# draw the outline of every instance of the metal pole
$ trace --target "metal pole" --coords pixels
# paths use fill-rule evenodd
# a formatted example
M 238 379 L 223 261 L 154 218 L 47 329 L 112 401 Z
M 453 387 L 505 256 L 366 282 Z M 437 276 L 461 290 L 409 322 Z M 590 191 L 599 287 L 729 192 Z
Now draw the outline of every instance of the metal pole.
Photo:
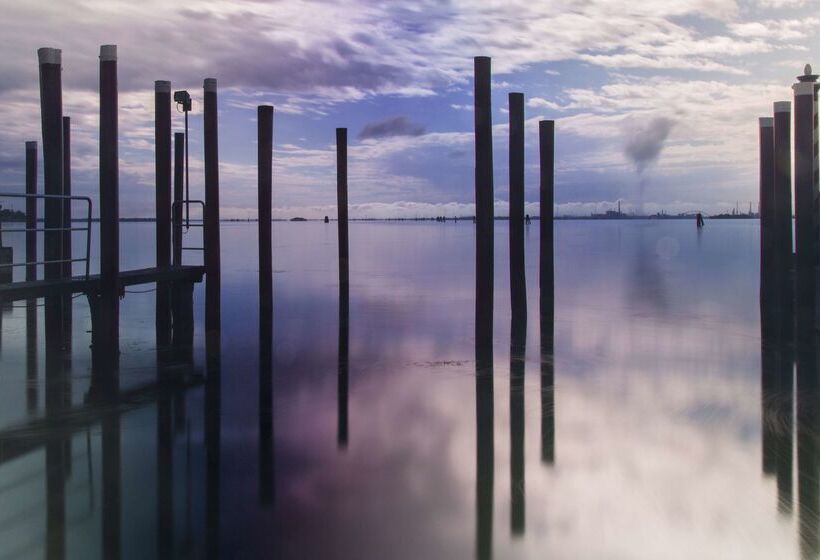
M 476 343 L 481 346 L 492 346 L 493 316 L 492 310 L 493 294 L 493 241 L 494 215 L 492 135 L 491 96 L 491 59 L 487 57 L 474 57 L 475 137 L 475 189 L 476 213 Z
M 262 311 L 273 309 L 272 296 L 272 183 L 273 116 L 274 112 L 273 105 L 258 106 L 258 204 L 259 268 L 259 289 L 260 307 Z
M 337 163 L 337 206 L 338 228 L 339 274 L 340 285 L 347 285 L 349 281 L 349 257 L 348 234 L 348 196 L 347 173 L 347 128 L 336 128 Z
M 101 283 L 101 290 L 99 306 L 99 316 L 102 320 L 94 327 L 98 335 L 97 340 L 105 345 L 95 350 L 114 356 L 118 354 L 119 344 L 119 213 L 118 180 L 118 117 L 117 52 L 116 45 L 103 45 L 100 49 L 100 135 L 99 139 L 100 211 Z
M 63 152 L 61 64 L 61 50 L 52 48 L 39 48 L 38 52 L 40 80 L 40 89 L 44 168 L 44 192 L 48 195 L 63 195 Z M 44 215 L 46 232 L 44 234 L 44 275 L 46 280 L 56 280 L 61 276 L 62 266 L 59 262 L 61 249 L 61 233 L 59 229 L 62 218 L 61 200 L 57 198 L 47 198 L 44 203 Z M 58 349 L 62 342 L 61 334 L 62 326 L 61 310 L 62 302 L 60 295 L 45 297 L 46 346 L 50 349 Z M 50 372 L 55 368 L 47 368 Z
M 550 120 L 539 121 L 540 180 L 540 308 L 542 319 L 547 317 L 552 320 L 554 308 L 554 235 L 553 210 L 554 202 L 554 121 Z
M 72 193 L 71 180 L 71 118 L 65 115 L 63 119 L 63 193 L 65 197 L 62 201 L 62 214 L 61 225 L 62 229 L 61 250 L 61 259 L 65 260 L 62 264 L 62 277 L 67 278 L 73 277 L 72 248 L 72 204 L 70 198 Z M 65 358 L 70 359 L 70 353 L 72 345 L 72 334 L 73 298 L 71 293 L 65 293 L 62 299 L 62 312 L 63 324 L 62 329 L 64 350 L 69 350 Z
M 204 170 L 205 188 L 204 247 L 205 265 L 207 277 L 206 290 L 206 338 L 219 337 L 220 321 L 220 254 L 219 189 L 218 146 L 217 89 L 217 81 L 213 78 L 206 78 L 204 82 L 204 115 L 203 119 L 204 139 Z
M 509 239 L 511 304 L 514 321 L 525 321 L 527 313 L 524 238 L 524 207 L 525 203 L 524 158 L 524 93 L 510 93 L 508 97 L 509 113 Z
M 185 146 L 185 133 L 174 133 L 174 194 L 173 217 L 173 262 L 174 266 L 178 266 L 182 264 L 182 219 L 183 213 L 182 204 L 184 196 L 184 184 L 185 162 L 184 158 Z

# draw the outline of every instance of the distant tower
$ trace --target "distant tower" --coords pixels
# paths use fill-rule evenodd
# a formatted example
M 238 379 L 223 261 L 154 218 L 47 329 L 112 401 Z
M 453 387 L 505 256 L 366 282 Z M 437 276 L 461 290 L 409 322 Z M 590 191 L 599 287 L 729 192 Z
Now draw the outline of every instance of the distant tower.
M 820 194 L 818 190 L 820 183 L 820 166 L 818 160 L 818 111 L 817 106 L 818 92 L 817 75 L 812 73 L 811 65 L 806 64 L 803 75 L 797 77 L 798 83 L 793 85 L 794 95 L 794 170 L 796 241 L 797 261 L 811 267 L 817 262 L 817 250 L 820 239 L 820 205 Z

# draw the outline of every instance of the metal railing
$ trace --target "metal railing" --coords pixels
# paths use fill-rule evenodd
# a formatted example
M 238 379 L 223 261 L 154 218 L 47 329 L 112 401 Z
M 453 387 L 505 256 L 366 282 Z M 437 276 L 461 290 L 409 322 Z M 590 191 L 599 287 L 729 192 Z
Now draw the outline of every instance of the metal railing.
M 184 234 L 182 227 L 184 226 L 186 230 L 191 227 L 195 227 L 204 228 L 205 203 L 201 200 L 189 200 L 177 200 L 172 203 L 172 210 L 173 234 L 175 237 L 179 234 L 179 239 L 174 238 L 172 246 L 177 247 L 179 244 L 180 251 L 204 251 L 204 238 L 203 241 L 203 246 L 197 247 L 186 247 L 182 245 Z M 186 217 L 189 213 L 189 208 L 192 204 L 201 206 L 202 210 L 202 219 L 198 222 L 191 222 L 189 218 L 185 218 L 181 217 L 181 210 L 183 206 L 186 210 Z M 177 209 L 180 208 L 180 223 L 176 223 Z
M 0 192 L 0 199 L 11 198 L 54 200 L 68 201 L 69 205 L 73 201 L 85 202 L 87 206 L 87 214 L 85 220 L 85 227 L 65 227 L 51 228 L 43 227 L 2 229 L 2 234 L 13 233 L 44 232 L 61 232 L 86 231 L 86 248 L 85 257 L 75 259 L 69 254 L 69 258 L 55 259 L 29 262 L 0 264 L 0 268 L 12 268 L 30 266 L 81 262 L 85 262 L 85 275 L 87 279 L 90 274 L 91 232 L 92 210 L 92 202 L 90 197 L 82 196 L 73 196 L 46 194 L 10 193 Z

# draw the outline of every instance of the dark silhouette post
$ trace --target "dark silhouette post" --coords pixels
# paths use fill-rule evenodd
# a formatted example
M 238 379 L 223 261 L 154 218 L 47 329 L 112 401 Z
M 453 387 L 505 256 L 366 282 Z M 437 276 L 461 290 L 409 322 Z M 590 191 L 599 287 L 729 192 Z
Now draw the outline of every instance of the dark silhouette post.
M 492 346 L 481 346 L 476 342 L 476 539 L 476 557 L 480 560 L 489 560 L 492 556 L 493 528 L 494 461 L 494 414 L 493 353 Z
M 169 387 L 164 387 L 157 401 L 157 532 L 157 558 L 164 559 L 174 558 L 174 541 L 173 534 L 174 522 L 173 451 L 173 402 Z
M 38 363 L 37 342 L 37 308 L 36 299 L 32 298 L 26 301 L 26 330 L 27 352 L 26 358 L 27 370 L 27 411 L 36 411 L 38 401 L 37 384 Z M 25 236 L 26 250 L 26 263 L 33 263 L 37 261 L 37 232 L 33 230 L 37 229 L 37 198 L 26 198 L 26 232 Z M 37 193 L 37 141 L 29 141 L 25 143 L 26 165 L 26 193 L 32 195 Z M 33 281 L 37 279 L 37 266 L 33 264 L 26 264 L 26 281 Z
M 156 267 L 165 269 L 171 265 L 171 153 L 171 82 L 158 79 L 155 83 L 155 204 L 156 220 L 155 224 L 156 242 Z M 156 341 L 159 348 L 168 347 L 171 342 L 171 287 L 168 282 L 157 282 L 155 326 L 156 330 Z
M 523 535 L 525 530 L 525 417 L 524 385 L 525 375 L 526 343 L 526 319 L 512 318 L 511 327 L 510 368 L 510 479 L 511 505 L 511 516 L 510 521 L 511 531 L 514 536 Z
M 185 146 L 185 133 L 174 133 L 174 165 L 173 228 L 173 265 L 178 266 L 182 264 L 182 243 L 183 227 L 182 223 L 183 211 L 182 203 L 184 198 L 184 180 L 185 166 L 184 162 Z
M 774 102 L 774 234 L 776 249 L 776 267 L 780 272 L 791 268 L 793 239 L 792 233 L 791 154 L 791 103 L 787 101 Z
M 69 278 L 73 276 L 73 264 L 71 260 L 73 256 L 72 245 L 72 202 L 67 198 L 62 200 L 62 216 L 61 225 L 63 229 L 61 243 L 61 257 L 64 261 L 62 265 L 62 277 Z M 70 117 L 63 116 L 63 196 L 70 197 L 72 193 L 71 182 L 71 150 Z M 73 299 L 71 294 L 67 293 L 63 295 L 62 308 L 63 324 L 62 328 L 64 349 L 68 351 L 66 357 L 70 357 L 72 342 L 72 318 L 73 312 L 72 307 Z
M 554 326 L 553 315 L 550 309 L 549 314 L 542 314 L 540 330 L 541 344 L 541 370 L 540 374 L 541 392 L 541 462 L 552 466 L 555 462 L 555 422 L 554 417 L 555 413 L 554 360 Z
M 208 369 L 205 382 L 205 443 L 206 465 L 205 481 L 206 485 L 205 511 L 206 533 L 206 558 L 221 558 L 221 524 L 220 520 L 221 510 L 221 376 L 219 370 L 220 355 L 214 352 L 208 359 L 205 365 Z M 218 330 L 215 336 L 220 336 Z
M 775 175 L 774 160 L 774 137 L 773 118 L 765 117 L 759 119 L 759 195 L 760 217 L 760 292 L 761 306 L 766 299 L 771 300 L 774 296 L 774 280 L 773 275 L 776 269 L 774 265 L 775 247 L 774 229 L 775 202 L 774 179 Z
M 101 289 L 96 308 L 97 321 L 93 327 L 94 333 L 93 347 L 96 354 L 107 362 L 119 353 L 119 214 L 118 151 L 118 107 L 117 56 L 116 45 L 103 45 L 100 49 L 100 132 L 99 147 L 101 282 Z
M 336 128 L 337 163 L 337 207 L 339 266 L 339 279 L 340 285 L 347 285 L 349 281 L 348 225 L 347 154 L 347 128 Z
M 41 112 L 43 147 L 44 192 L 48 195 L 59 196 L 63 194 L 63 140 L 61 65 L 61 50 L 52 48 L 39 48 L 38 52 L 39 64 Z M 44 223 L 46 231 L 44 235 L 44 275 L 47 280 L 59 279 L 62 273 L 61 252 L 62 237 L 60 227 L 62 220 L 62 206 L 60 198 L 49 198 L 44 201 Z M 58 294 L 45 297 L 45 319 L 46 345 L 52 353 L 56 352 L 62 344 L 62 298 Z
M 475 161 L 476 246 L 476 343 L 485 346 L 492 346 L 493 318 L 493 244 L 494 214 L 491 97 L 491 59 L 487 57 L 474 57 L 474 83 Z
M 540 305 L 542 317 L 548 314 L 551 319 L 554 299 L 554 231 L 553 216 L 554 194 L 554 121 L 550 120 L 539 121 L 540 186 Z
M 524 93 L 509 93 L 509 227 L 511 303 L 513 316 L 525 320 L 527 312 L 525 266 L 524 231 L 524 207 L 525 203 L 524 166 L 524 140 L 525 136 L 524 125 Z
M 816 98 L 817 75 L 811 73 L 811 67 L 807 65 L 803 76 L 798 76 L 798 83 L 793 85 L 794 95 L 794 178 L 795 200 L 795 225 L 797 265 L 814 266 L 816 262 L 817 242 L 817 230 L 815 207 L 818 195 L 817 171 L 816 116 L 817 109 Z
M 203 117 L 204 143 L 205 212 L 204 221 L 204 231 L 205 265 L 207 278 L 206 289 L 206 340 L 211 342 L 210 347 L 214 348 L 220 344 L 213 337 L 219 336 L 221 319 L 221 294 L 219 196 L 218 137 L 217 94 L 217 81 L 213 78 L 206 78 L 204 82 L 204 113 Z
M 273 309 L 272 293 L 272 180 L 273 119 L 274 107 L 269 105 L 258 106 L 258 216 L 259 258 L 259 290 L 260 312 Z
M 118 411 L 112 411 L 102 421 L 102 516 L 102 557 L 107 559 L 116 560 L 121 557 L 121 529 L 122 525 L 121 512 L 122 483 L 121 478 L 121 438 L 120 425 L 121 421 Z M 108 396 L 115 398 L 117 393 L 113 392 Z

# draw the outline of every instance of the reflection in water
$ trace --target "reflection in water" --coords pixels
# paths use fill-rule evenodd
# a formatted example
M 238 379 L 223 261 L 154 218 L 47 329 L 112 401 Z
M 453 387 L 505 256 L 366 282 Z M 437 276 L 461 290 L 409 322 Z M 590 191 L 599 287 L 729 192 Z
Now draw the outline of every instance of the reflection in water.
M 513 315 L 511 327 L 510 364 L 510 458 L 511 512 L 510 526 L 513 535 L 523 535 L 525 528 L 525 470 L 524 435 L 525 429 L 524 396 L 525 363 L 526 349 L 526 317 L 522 318 Z
M 206 370 L 204 416 L 206 464 L 206 552 L 207 558 L 219 558 L 221 554 L 220 514 L 221 492 L 221 396 L 222 389 L 221 368 L 221 321 L 219 312 L 215 311 L 210 314 L 211 320 L 206 329 Z M 209 298 L 206 302 L 206 309 L 220 306 L 220 293 L 218 289 L 208 292 Z
M 492 558 L 493 528 L 494 457 L 494 405 L 493 372 L 493 352 L 492 345 L 483 345 L 478 341 L 493 337 L 491 333 L 479 332 L 483 329 L 492 329 L 492 323 L 483 322 L 479 323 L 479 316 L 485 317 L 488 312 L 483 306 L 492 306 L 491 302 L 477 300 L 475 357 L 476 361 L 476 515 L 476 555 L 479 560 Z
M 337 444 L 340 449 L 346 448 L 348 444 L 348 422 L 349 348 L 349 283 L 344 279 L 339 285 L 339 321 L 338 344 L 338 362 L 337 411 L 338 415 L 337 424 Z
M 259 499 L 261 504 L 270 506 L 274 501 L 275 482 L 274 477 L 274 462 L 273 435 L 274 431 L 273 416 L 273 344 L 272 335 L 273 328 L 272 307 L 260 307 L 259 332 L 259 376 L 258 380 L 259 394 L 258 428 L 259 432 Z
M 102 421 L 102 519 L 103 557 L 112 560 L 120 558 L 121 554 L 121 502 L 122 498 L 121 477 L 121 447 L 120 416 L 118 412 L 113 411 L 105 415 Z
M 173 543 L 173 513 L 174 509 L 173 468 L 173 441 L 174 435 L 172 406 L 173 402 L 173 395 L 170 387 L 166 387 L 160 394 L 157 401 L 156 437 L 157 445 L 157 557 L 161 559 L 172 558 L 174 554 Z

